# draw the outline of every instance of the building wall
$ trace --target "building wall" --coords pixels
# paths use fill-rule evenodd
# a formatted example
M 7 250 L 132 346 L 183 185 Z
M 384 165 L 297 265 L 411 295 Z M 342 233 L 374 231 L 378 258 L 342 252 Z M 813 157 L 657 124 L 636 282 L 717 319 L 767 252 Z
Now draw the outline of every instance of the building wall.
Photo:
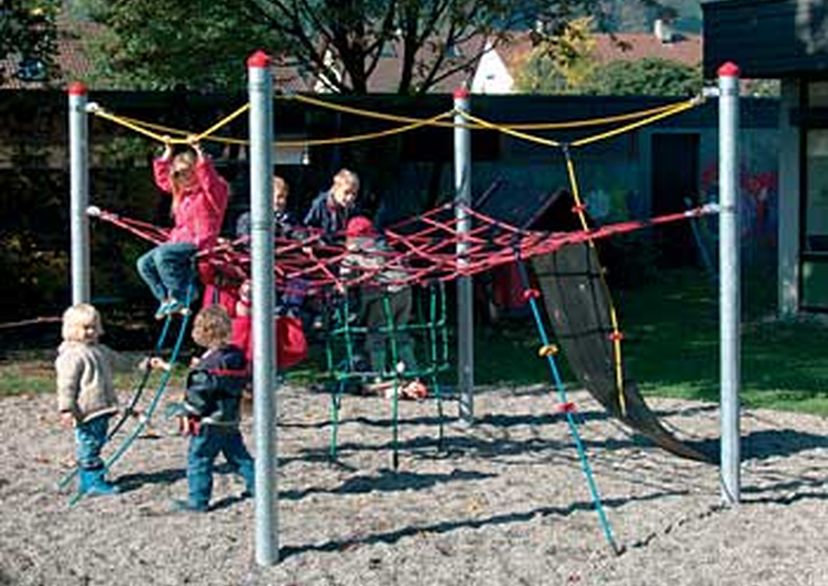
M 794 72 L 813 71 L 824 71 L 828 65 L 828 14 L 823 0 L 727 0 L 702 4 L 704 16 L 704 73 L 709 78 L 715 77 L 717 68 L 725 61 L 732 61 L 739 65 L 743 78 L 781 78 Z
M 791 124 L 791 110 L 799 107 L 801 86 L 797 79 L 792 78 L 782 79 L 779 119 L 779 162 L 779 191 L 785 196 L 780 198 L 778 236 L 778 289 L 779 311 L 782 316 L 792 316 L 799 310 L 799 257 L 800 211 L 800 137 L 799 128 Z

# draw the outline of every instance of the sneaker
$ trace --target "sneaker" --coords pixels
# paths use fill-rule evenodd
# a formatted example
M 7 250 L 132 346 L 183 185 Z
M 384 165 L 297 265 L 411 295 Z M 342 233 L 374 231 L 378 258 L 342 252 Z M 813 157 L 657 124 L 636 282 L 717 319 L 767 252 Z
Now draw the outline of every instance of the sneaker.
M 161 302 L 154 315 L 155 320 L 162 320 L 166 318 L 169 312 L 168 309 L 171 300 L 166 300 Z
M 404 399 L 417 400 L 425 399 L 428 395 L 428 388 L 419 380 L 414 380 L 403 386 L 400 392 L 400 397 Z
M 179 313 L 182 315 L 186 315 L 190 313 L 190 308 L 181 301 L 175 299 L 171 299 L 168 303 L 166 309 L 167 314 Z

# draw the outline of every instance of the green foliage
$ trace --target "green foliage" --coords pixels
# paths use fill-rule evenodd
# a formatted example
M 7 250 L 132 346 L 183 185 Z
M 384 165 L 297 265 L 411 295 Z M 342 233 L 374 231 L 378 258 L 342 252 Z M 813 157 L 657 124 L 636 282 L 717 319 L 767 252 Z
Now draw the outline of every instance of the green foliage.
M 700 67 L 691 67 L 681 63 L 657 58 L 646 58 L 636 61 L 615 61 L 597 69 L 591 79 L 584 87 L 584 93 L 606 95 L 688 96 L 696 94 L 701 91 L 703 81 Z
M 94 67 L 91 83 L 99 87 L 104 84 L 123 89 L 159 89 L 188 88 L 209 91 L 238 91 L 245 87 L 245 60 L 258 48 L 278 53 L 282 46 L 279 37 L 243 8 L 239 2 L 215 0 L 191 0 L 179 3 L 157 0 L 122 0 L 118 2 L 103 0 L 82 0 L 82 8 L 90 18 L 106 27 L 102 33 L 90 41 L 88 50 Z
M 779 98 L 781 92 L 780 81 L 776 79 L 749 79 L 744 81 L 742 88 L 742 96 L 758 97 Z
M 46 81 L 55 76 L 54 59 L 57 35 L 55 21 L 61 4 L 60 0 L 11 0 L 0 3 L 0 61 L 10 59 L 20 64 L 19 72 L 0 69 L 0 82 L 17 74 L 30 81 Z
M 565 25 L 559 33 L 548 35 L 531 51 L 525 63 L 519 67 L 514 83 L 519 92 L 537 94 L 581 94 L 583 85 L 591 78 L 597 65 L 594 55 L 595 41 L 591 33 L 594 19 L 587 17 L 575 19 Z

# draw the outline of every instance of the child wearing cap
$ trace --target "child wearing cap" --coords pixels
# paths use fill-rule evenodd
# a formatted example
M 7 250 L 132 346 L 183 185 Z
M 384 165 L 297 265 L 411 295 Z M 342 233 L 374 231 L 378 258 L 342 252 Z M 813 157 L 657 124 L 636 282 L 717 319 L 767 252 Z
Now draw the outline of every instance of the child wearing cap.
M 339 275 L 346 281 L 361 283 L 360 323 L 364 324 L 368 331 L 365 344 L 372 371 L 379 378 L 390 373 L 387 357 L 388 335 L 381 330 L 388 325 L 389 316 L 397 330 L 396 343 L 399 360 L 402 364 L 403 372 L 418 370 L 413 339 L 405 329 L 411 318 L 413 303 L 412 290 L 407 283 L 408 275 L 404 268 L 391 266 L 391 251 L 382 244 L 380 236 L 369 219 L 363 216 L 357 216 L 349 220 L 346 230 L 346 247 L 348 253 L 343 260 Z M 386 316 L 383 298 L 387 295 L 390 315 Z

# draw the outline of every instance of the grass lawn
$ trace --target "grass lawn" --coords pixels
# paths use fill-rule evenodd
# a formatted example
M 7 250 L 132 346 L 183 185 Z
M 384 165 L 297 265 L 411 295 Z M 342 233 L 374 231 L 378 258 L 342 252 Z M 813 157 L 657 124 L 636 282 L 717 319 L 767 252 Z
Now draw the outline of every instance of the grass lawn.
M 613 292 L 625 340 L 623 350 L 628 371 L 638 382 L 644 395 L 665 396 L 719 402 L 719 356 L 718 291 L 703 272 L 692 270 L 673 270 L 659 273 L 657 281 L 645 286 Z M 776 288 L 774 275 L 753 274 L 743 281 L 742 372 L 741 398 L 745 406 L 800 411 L 828 416 L 828 321 L 817 316 L 787 322 L 773 319 Z M 539 341 L 530 317 L 498 329 L 493 335 L 478 336 L 475 368 L 477 381 L 491 383 L 535 383 L 550 378 L 544 362 L 535 356 Z M 565 381 L 573 378 L 566 370 L 565 360 L 560 360 Z
M 625 337 L 624 356 L 628 370 L 646 395 L 677 397 L 718 402 L 718 291 L 701 271 L 689 270 L 662 271 L 655 282 L 633 289 L 617 290 L 613 292 Z M 773 317 L 776 289 L 774 276 L 755 274 L 745 279 L 743 287 L 742 370 L 742 403 L 747 406 L 791 410 L 828 415 L 828 333 L 828 322 L 816 316 L 789 322 L 776 321 Z M 545 362 L 537 357 L 538 337 L 531 317 L 504 321 L 492 329 L 476 328 L 475 377 L 477 382 L 488 384 L 534 384 L 551 381 Z M 0 395 L 54 391 L 53 364 L 54 350 L 7 353 L 0 361 Z M 300 384 L 312 382 L 320 372 L 309 362 L 290 373 L 289 378 Z M 119 375 L 119 388 L 126 389 L 135 384 L 135 376 Z M 564 359 L 559 364 L 565 381 L 574 381 Z M 173 384 L 182 385 L 183 370 L 177 374 Z

